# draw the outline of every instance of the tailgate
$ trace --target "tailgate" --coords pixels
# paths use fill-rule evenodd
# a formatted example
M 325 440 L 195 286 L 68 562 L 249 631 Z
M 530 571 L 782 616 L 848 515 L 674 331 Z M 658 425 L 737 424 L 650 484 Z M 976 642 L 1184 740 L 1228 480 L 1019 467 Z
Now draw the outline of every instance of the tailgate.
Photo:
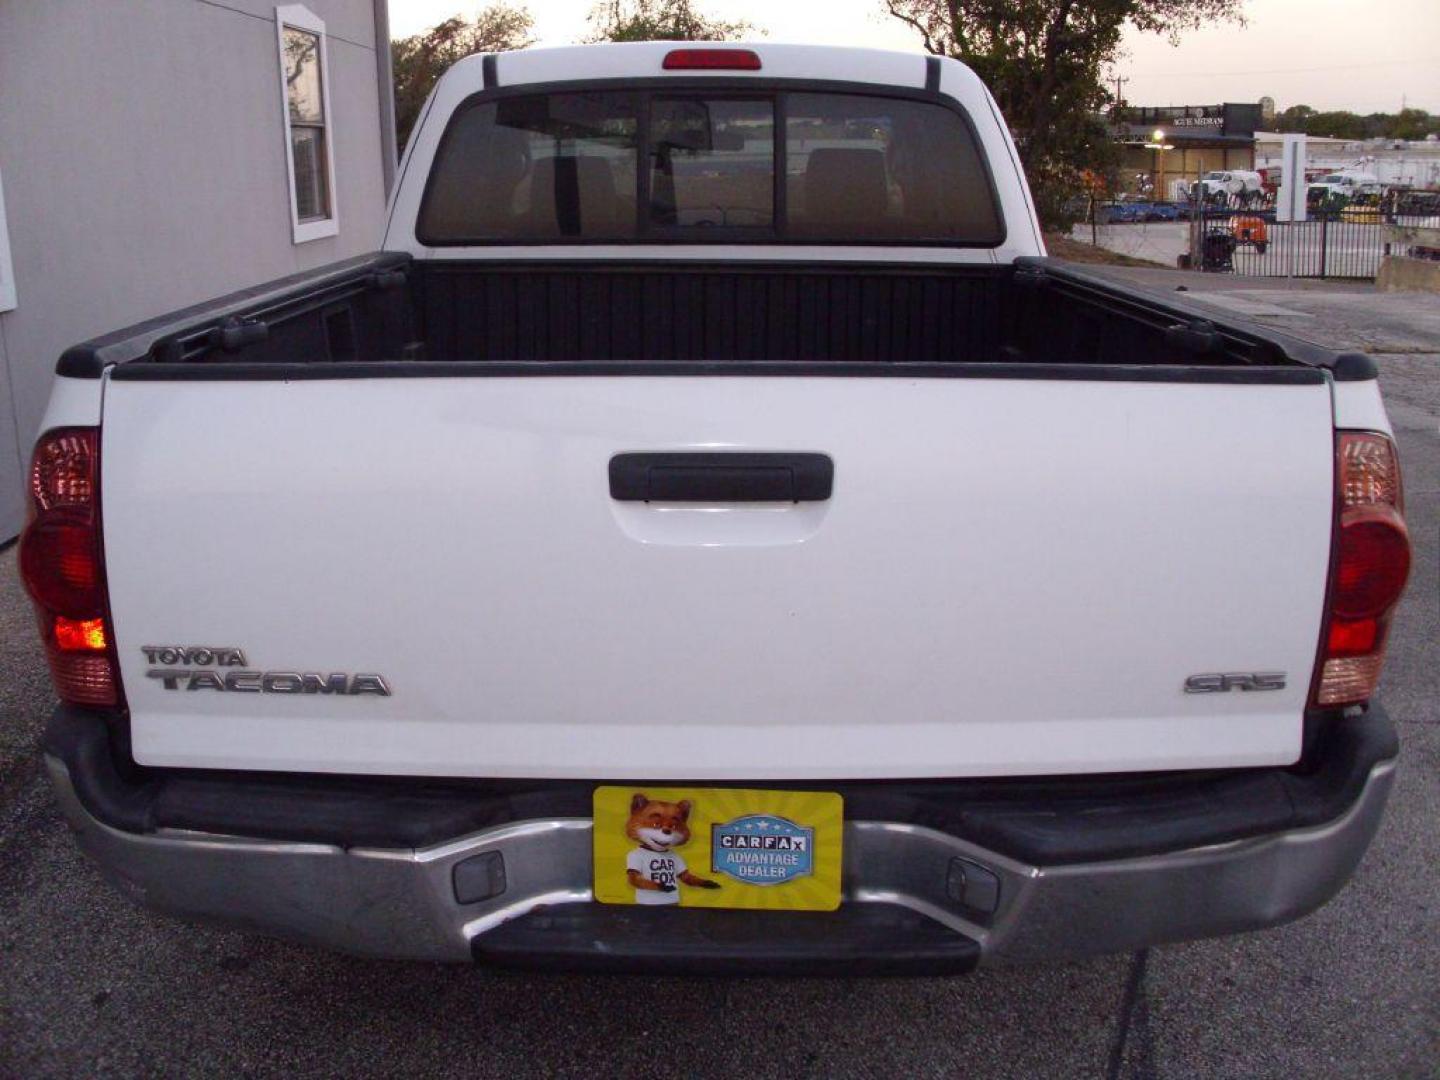
M 1329 386 L 970 378 L 962 377 L 474 377 L 106 382 L 102 450 L 106 563 L 136 760 L 160 766 L 503 777 L 809 779 L 1033 774 L 1277 764 L 1295 760 L 1319 631 L 1330 548 L 1333 456 Z M 612 500 L 607 469 L 617 453 L 685 450 L 822 453 L 834 461 L 833 492 L 823 502 L 683 505 Z M 244 670 L 292 676 L 227 683 L 194 654 L 171 667 L 213 672 L 201 679 L 152 677 L 169 648 L 242 649 Z M 1281 690 L 1185 694 L 1189 675 L 1283 671 Z M 356 673 L 382 676 L 390 694 L 334 692 Z

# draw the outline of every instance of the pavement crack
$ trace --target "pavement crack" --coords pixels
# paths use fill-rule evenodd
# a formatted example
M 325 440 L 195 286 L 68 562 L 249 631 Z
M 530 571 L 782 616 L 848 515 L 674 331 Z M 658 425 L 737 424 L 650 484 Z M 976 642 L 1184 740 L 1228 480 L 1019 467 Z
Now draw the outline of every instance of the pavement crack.
M 1156 1076 L 1153 1060 L 1153 1042 L 1150 1030 L 1145 978 L 1150 950 L 1146 947 L 1133 954 L 1121 1002 L 1116 1033 L 1106 1072 L 1107 1080 L 1118 1080 L 1123 1074 L 1141 1080 L 1148 1080 Z M 1126 1070 L 1127 1050 L 1133 1044 L 1132 1066 Z

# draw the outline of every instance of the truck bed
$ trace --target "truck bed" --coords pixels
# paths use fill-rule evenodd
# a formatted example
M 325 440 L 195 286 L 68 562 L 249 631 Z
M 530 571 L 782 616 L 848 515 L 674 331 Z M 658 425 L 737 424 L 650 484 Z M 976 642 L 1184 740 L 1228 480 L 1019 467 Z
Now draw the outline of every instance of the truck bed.
M 487 364 L 538 365 L 551 374 L 620 364 L 636 374 L 706 365 L 713 371 L 805 373 L 815 364 L 848 374 L 879 374 L 910 365 L 976 368 L 975 375 L 1035 374 L 1039 364 L 1051 377 L 1309 381 L 1324 367 L 1367 378 L 1373 368 L 1367 358 L 1337 354 L 1255 326 L 1224 319 L 1181 298 L 1148 295 L 1052 259 L 1021 259 L 1013 266 L 816 265 L 647 263 L 446 262 L 379 253 L 187 309 L 70 349 L 60 363 L 60 374 L 85 375 L 118 362 L 118 379 L 264 377 L 252 367 L 279 366 L 272 377 L 334 377 L 350 373 L 327 365 L 420 365 L 413 373 L 427 373 L 432 365 Z

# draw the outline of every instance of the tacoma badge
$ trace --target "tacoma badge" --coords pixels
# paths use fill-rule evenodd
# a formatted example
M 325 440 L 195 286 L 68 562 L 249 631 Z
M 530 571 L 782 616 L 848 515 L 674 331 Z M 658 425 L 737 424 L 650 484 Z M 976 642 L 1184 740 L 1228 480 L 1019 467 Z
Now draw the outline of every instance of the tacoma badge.
M 170 665 L 148 669 L 147 677 L 159 680 L 166 690 L 207 690 L 254 693 L 391 696 L 391 691 L 385 677 L 372 673 L 362 673 L 235 670 L 247 666 L 244 651 L 235 647 L 195 646 L 141 646 L 149 664 Z M 222 671 L 206 669 L 211 667 L 227 669 Z

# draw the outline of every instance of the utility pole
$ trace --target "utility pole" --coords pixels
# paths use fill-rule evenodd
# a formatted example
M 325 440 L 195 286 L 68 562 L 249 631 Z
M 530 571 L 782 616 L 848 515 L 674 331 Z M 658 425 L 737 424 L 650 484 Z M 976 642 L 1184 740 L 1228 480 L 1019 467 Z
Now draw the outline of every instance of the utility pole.
M 1127 77 L 1116 75 L 1114 79 L 1116 89 L 1115 96 L 1117 106 L 1123 102 L 1123 85 L 1127 82 L 1132 80 Z

